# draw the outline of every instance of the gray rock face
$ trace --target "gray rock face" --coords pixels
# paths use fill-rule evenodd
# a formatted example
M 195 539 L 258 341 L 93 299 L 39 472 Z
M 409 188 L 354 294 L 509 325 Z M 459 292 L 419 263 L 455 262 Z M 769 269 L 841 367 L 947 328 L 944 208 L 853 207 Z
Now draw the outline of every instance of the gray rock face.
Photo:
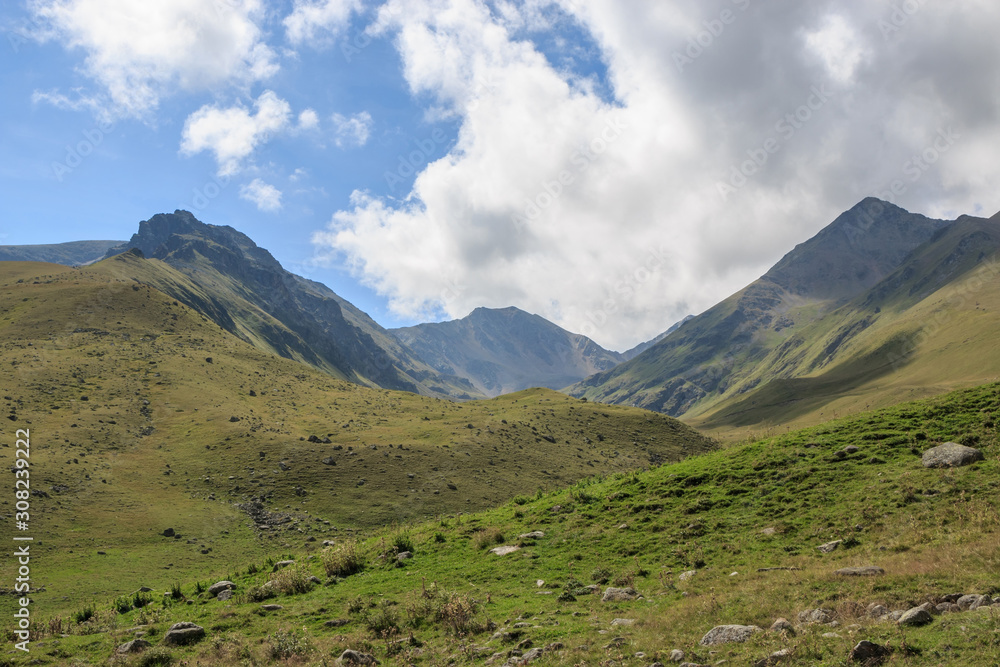
M 853 567 L 843 568 L 835 571 L 835 574 L 842 576 L 876 576 L 885 574 L 884 569 L 874 566 L 866 566 L 862 567 Z
M 637 596 L 637 592 L 631 588 L 620 588 L 609 587 L 605 591 L 602 597 L 602 602 L 606 602 L 629 601 L 634 600 Z
M 952 442 L 947 442 L 943 444 L 925 451 L 922 457 L 923 467 L 932 468 L 948 468 L 965 466 L 984 459 L 982 452 L 977 449 Z
M 907 611 L 899 618 L 898 625 L 909 626 L 920 626 L 928 624 L 932 622 L 933 618 L 929 612 L 922 608 L 918 607 Z
M 236 584 L 227 580 L 223 580 L 211 585 L 208 589 L 208 594 L 213 597 L 218 596 L 222 591 L 235 589 Z
M 173 624 L 164 636 L 164 643 L 168 645 L 180 646 L 198 642 L 205 637 L 205 631 L 202 627 L 190 622 L 181 622 Z
M 699 643 L 703 646 L 710 646 L 731 643 L 741 643 L 746 641 L 752 635 L 756 632 L 763 631 L 758 626 L 736 625 L 724 625 L 717 626 L 704 635 Z
M 848 657 L 849 661 L 859 663 L 866 667 L 875 667 L 885 661 L 890 656 L 890 650 L 884 646 L 878 645 L 866 640 L 862 640 L 851 651 Z
M 346 649 L 338 659 L 338 665 L 376 665 L 380 664 L 372 655 L 359 652 L 350 649 Z
M 138 653 L 150 647 L 150 643 L 142 639 L 135 639 L 117 647 L 117 653 L 121 655 Z
M 231 589 L 227 589 L 220 592 L 215 598 L 219 601 L 227 601 L 233 598 L 233 593 Z

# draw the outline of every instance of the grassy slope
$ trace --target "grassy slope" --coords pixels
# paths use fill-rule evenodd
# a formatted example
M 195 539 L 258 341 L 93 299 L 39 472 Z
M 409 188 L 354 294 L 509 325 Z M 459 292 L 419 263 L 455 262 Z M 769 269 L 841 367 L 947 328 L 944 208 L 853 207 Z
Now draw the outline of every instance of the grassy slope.
M 53 611 L 75 606 L 83 599 L 225 571 L 286 545 L 315 548 L 323 540 L 380 525 L 492 506 L 519 493 L 555 488 L 592 474 L 643 467 L 710 449 L 713 443 L 671 418 L 634 409 L 587 404 L 548 390 L 529 391 L 488 401 L 457 404 L 407 393 L 370 389 L 340 381 L 300 364 L 265 353 L 233 337 L 202 316 L 152 288 L 115 277 L 105 264 L 76 271 L 53 265 L 0 263 L 0 381 L 10 437 L 16 427 L 32 429 L 32 485 L 50 497 L 32 499 L 31 531 L 40 561 L 35 582 L 48 588 L 37 596 L 39 606 Z M 260 535 L 236 504 L 263 498 L 265 509 L 291 520 Z M 13 493 L 0 499 L 0 512 L 11 518 Z M 3 581 L 10 581 L 11 559 L 2 561 Z M 159 534 L 172 527 L 183 537 L 169 540 Z M 4 442 L 13 461 L 12 437 Z M 331 442 L 309 442 L 311 435 Z
M 731 438 L 779 424 L 787 428 L 817 423 L 834 416 L 931 395 L 996 379 L 1000 374 L 1000 349 L 993 343 L 1000 324 L 1000 294 L 996 281 L 1000 266 L 990 253 L 1000 246 L 1000 226 L 997 219 L 989 221 L 967 219 L 958 222 L 872 290 L 801 331 L 785 345 L 779 346 L 723 395 L 684 416 L 687 422 L 722 437 Z
M 482 664 L 472 656 L 511 649 L 484 629 L 455 637 L 446 623 L 459 617 L 456 601 L 479 601 L 478 621 L 490 620 L 508 629 L 523 621 L 523 636 L 540 648 L 559 641 L 564 647 L 546 653 L 539 665 L 645 665 L 679 647 L 694 662 L 747 664 L 781 648 L 791 648 L 795 664 L 844 665 L 848 649 L 862 638 L 892 647 L 897 665 L 995 664 L 1000 658 L 998 609 L 939 616 L 927 627 L 903 629 L 866 618 L 863 605 L 876 602 L 901 610 L 948 593 L 999 594 L 1000 452 L 995 418 L 1000 410 L 1000 385 L 995 384 L 853 417 L 770 439 L 753 441 L 651 470 L 582 481 L 567 489 L 472 515 L 456 515 L 376 535 L 360 545 L 367 569 L 345 579 L 328 579 L 320 560 L 296 553 L 303 574 L 317 574 L 325 583 L 302 594 L 278 596 L 279 612 L 263 612 L 247 593 L 272 577 L 269 566 L 230 573 L 239 586 L 237 598 L 225 604 L 198 594 L 192 582 L 181 587 L 189 602 L 159 603 L 118 616 L 99 603 L 97 620 L 82 626 L 63 618 L 72 635 L 61 640 L 43 639 L 34 651 L 98 665 L 141 624 L 154 644 L 173 621 L 193 620 L 208 629 L 208 639 L 194 648 L 172 650 L 173 657 L 203 664 L 268 664 L 268 657 L 290 647 L 294 664 L 333 664 L 333 657 L 348 647 L 374 652 L 386 665 Z M 705 649 L 697 643 L 716 624 L 749 623 L 767 628 L 777 616 L 795 620 L 799 611 L 818 607 L 834 610 L 841 626 L 800 628 L 794 637 L 765 632 L 746 644 Z M 987 460 L 966 468 L 939 471 L 922 468 L 919 453 L 946 439 L 980 446 Z M 602 604 L 596 595 L 575 594 L 576 600 L 558 600 L 561 591 L 608 576 L 612 583 L 633 584 L 644 600 Z M 875 564 L 887 570 L 882 577 L 843 578 L 832 574 L 839 567 Z M 480 543 L 495 535 L 524 548 L 503 558 L 487 554 Z M 390 567 L 393 543 L 415 552 L 403 567 Z M 846 540 L 844 547 L 824 556 L 815 547 L 832 539 Z M 841 459 L 833 454 L 851 444 L 860 449 Z M 611 626 L 614 618 L 635 619 L 632 627 Z M 536 529 L 545 537 L 524 540 L 516 536 Z M 422 646 L 389 643 L 413 636 Z M 326 627 L 331 619 L 347 619 L 344 627 Z M 694 568 L 698 573 L 685 580 L 678 575 Z M 767 566 L 801 569 L 762 572 Z M 445 606 L 443 591 L 458 596 Z M 622 637 L 622 646 L 609 647 L 613 637 Z

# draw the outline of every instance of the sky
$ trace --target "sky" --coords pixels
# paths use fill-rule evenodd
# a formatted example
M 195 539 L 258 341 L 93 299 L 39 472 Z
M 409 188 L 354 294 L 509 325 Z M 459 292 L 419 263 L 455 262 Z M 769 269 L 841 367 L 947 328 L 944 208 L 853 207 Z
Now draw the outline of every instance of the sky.
M 1000 40 L 1000 5 L 992 0 L 853 0 L 802 2 L 786 0 L 10 0 L 0 8 L 0 155 L 0 244 L 34 244 L 89 239 L 125 239 L 155 213 L 186 209 L 208 224 L 231 225 L 268 250 L 289 270 L 324 283 L 389 327 L 463 317 L 476 307 L 517 306 L 619 351 L 649 339 L 688 314 L 698 314 L 763 274 L 775 261 L 869 195 L 933 217 L 990 216 L 1000 210 Z

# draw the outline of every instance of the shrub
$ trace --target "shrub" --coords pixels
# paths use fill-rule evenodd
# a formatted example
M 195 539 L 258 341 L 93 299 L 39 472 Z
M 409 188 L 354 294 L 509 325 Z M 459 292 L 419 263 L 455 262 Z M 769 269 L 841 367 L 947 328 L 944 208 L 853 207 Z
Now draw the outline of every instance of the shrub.
M 271 660 L 282 660 L 292 658 L 298 656 L 304 656 L 312 652 L 314 648 L 306 637 L 289 631 L 277 631 L 268 641 L 268 654 Z
M 175 600 L 181 599 L 184 597 L 182 591 L 181 584 L 178 582 L 176 582 L 171 586 L 170 597 Z
M 173 656 L 167 648 L 162 646 L 158 646 L 152 648 L 141 655 L 135 663 L 136 667 L 156 667 L 171 664 L 174 660 Z
M 313 582 L 309 580 L 312 575 L 305 567 L 298 565 L 292 565 L 272 574 L 270 578 L 270 587 L 277 593 L 288 595 L 292 595 L 305 593 L 312 589 Z
M 443 593 L 440 597 L 435 620 L 442 624 L 447 631 L 457 636 L 462 636 L 484 632 L 489 626 L 489 622 L 479 616 L 479 603 L 468 595 Z
M 611 573 L 607 568 L 600 567 L 593 570 L 590 575 L 591 580 L 598 584 L 602 585 L 607 584 L 611 577 Z
M 94 607 L 89 605 L 81 610 L 75 612 L 73 616 L 75 623 L 82 624 L 90 620 L 94 617 L 95 613 Z
M 363 621 L 368 630 L 377 637 L 385 638 L 393 636 L 399 633 L 399 617 L 397 612 L 394 607 L 395 603 L 386 600 L 382 600 L 374 609 L 369 610 L 364 614 Z
M 411 538 L 409 534 L 400 530 L 392 537 L 392 547 L 396 553 L 409 552 L 413 552 L 415 549 Z
M 346 577 L 363 570 L 365 565 L 364 560 L 355 541 L 349 541 L 334 547 L 329 547 L 322 552 L 321 559 L 326 575 L 333 577 Z
M 504 536 L 498 527 L 491 527 L 476 533 L 473 537 L 473 544 L 478 550 L 483 550 L 498 544 L 502 544 L 504 540 Z
M 437 543 L 443 543 L 447 540 L 446 539 L 443 533 L 439 532 L 435 532 L 434 536 L 433 540 Z

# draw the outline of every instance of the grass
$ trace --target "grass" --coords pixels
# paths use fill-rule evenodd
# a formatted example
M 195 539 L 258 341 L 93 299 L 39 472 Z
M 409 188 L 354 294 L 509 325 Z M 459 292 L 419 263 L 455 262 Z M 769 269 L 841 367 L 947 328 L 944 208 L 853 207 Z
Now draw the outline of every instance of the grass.
M 324 581 L 307 589 L 287 588 L 273 599 L 284 609 L 265 613 L 254 600 L 218 602 L 201 593 L 186 604 L 164 599 L 120 615 L 111 609 L 111 599 L 98 605 L 87 629 L 71 625 L 68 637 L 39 636 L 34 655 L 56 651 L 83 664 L 103 662 L 140 622 L 156 643 L 171 623 L 187 619 L 205 627 L 209 636 L 198 645 L 170 650 L 175 660 L 204 664 L 268 664 L 278 643 L 264 638 L 285 637 L 284 645 L 309 647 L 283 659 L 304 664 L 330 664 L 346 648 L 372 653 L 384 664 L 417 665 L 474 664 L 529 639 L 534 647 L 549 647 L 539 665 L 646 665 L 680 648 L 691 662 L 748 664 L 787 647 L 798 664 L 843 665 L 849 649 L 862 638 L 893 648 L 893 665 L 995 664 L 1000 658 L 997 608 L 939 616 L 927 627 L 906 629 L 869 618 L 865 611 L 872 602 L 903 610 L 948 593 L 1000 594 L 995 572 L 1000 568 L 1000 449 L 995 419 L 1000 410 L 1000 385 L 994 384 L 839 420 L 793 433 L 741 442 L 728 448 L 640 472 L 615 473 L 581 480 L 568 487 L 477 513 L 453 514 L 404 526 L 415 555 L 402 566 L 380 558 L 402 527 L 388 527 L 357 540 L 353 547 L 368 566 L 346 577 L 328 576 L 322 553 L 275 553 L 270 560 L 294 556 L 298 568 Z M 700 637 L 717 624 L 754 624 L 766 629 L 779 616 L 797 623 L 798 612 L 817 608 L 832 609 L 839 627 L 801 626 L 794 636 L 762 632 L 746 643 L 708 649 L 699 645 Z M 987 459 L 968 467 L 948 470 L 922 468 L 919 453 L 946 439 L 977 444 Z M 545 534 L 503 558 L 482 551 L 477 536 L 497 533 L 508 539 L 537 529 Z M 642 599 L 604 604 L 583 585 L 592 581 L 634 585 Z M 265 561 L 230 574 L 239 592 L 263 585 L 273 576 Z M 851 578 L 835 575 L 838 568 L 862 565 L 884 567 L 884 576 Z M 816 546 L 835 539 L 845 540 L 837 551 L 823 555 Z M 632 619 L 632 626 L 611 625 L 616 618 Z M 836 455 L 852 444 L 858 452 Z
M 0 405 L 8 429 L 31 428 L 31 486 L 43 495 L 31 497 L 32 554 L 38 557 L 36 604 L 52 613 L 68 613 L 89 599 L 122 597 L 145 585 L 158 597 L 180 580 L 189 592 L 194 581 L 220 580 L 283 549 L 318 555 L 325 541 L 346 542 L 375 528 L 488 508 L 517 495 L 555 489 L 587 476 L 648 467 L 712 449 L 715 443 L 675 420 L 636 409 L 588 404 L 548 390 L 531 390 L 493 400 L 457 404 L 412 394 L 359 387 L 254 348 L 155 289 L 110 275 L 98 266 L 82 269 L 16 262 L 0 264 Z M 13 514 L 14 494 L 0 496 L 0 514 Z M 9 582 L 13 561 L 0 562 L 0 577 Z M 0 611 L 13 610 L 14 598 L 2 596 Z M 13 457 L 12 439 L 2 451 Z

